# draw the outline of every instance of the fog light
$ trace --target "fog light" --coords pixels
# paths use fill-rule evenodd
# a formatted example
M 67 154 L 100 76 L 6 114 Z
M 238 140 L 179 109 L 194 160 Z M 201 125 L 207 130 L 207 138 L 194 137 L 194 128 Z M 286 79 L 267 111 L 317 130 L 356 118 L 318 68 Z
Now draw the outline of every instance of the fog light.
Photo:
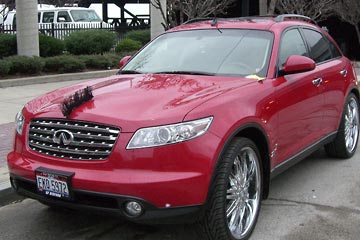
M 131 201 L 126 203 L 125 208 L 126 213 L 133 217 L 137 217 L 141 215 L 143 211 L 143 209 L 140 203 L 139 203 L 135 201 Z

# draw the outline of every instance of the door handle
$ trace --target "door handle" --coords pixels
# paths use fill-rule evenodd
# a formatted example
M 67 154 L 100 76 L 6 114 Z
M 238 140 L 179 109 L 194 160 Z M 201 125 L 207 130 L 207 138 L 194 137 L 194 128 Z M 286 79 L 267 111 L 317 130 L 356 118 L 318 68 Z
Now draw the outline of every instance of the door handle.
M 312 82 L 315 86 L 319 86 L 323 81 L 322 78 L 318 78 L 312 81 Z
M 344 69 L 345 70 L 340 71 L 340 74 L 344 76 L 345 78 L 347 75 L 348 71 Z

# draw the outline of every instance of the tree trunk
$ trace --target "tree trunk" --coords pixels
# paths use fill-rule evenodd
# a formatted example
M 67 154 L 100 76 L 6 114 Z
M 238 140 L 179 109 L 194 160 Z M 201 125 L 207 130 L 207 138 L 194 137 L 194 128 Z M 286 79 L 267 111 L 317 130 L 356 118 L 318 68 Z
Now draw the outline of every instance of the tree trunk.
M 356 30 L 358 41 L 360 47 L 360 33 L 359 24 L 355 24 L 354 26 Z
M 259 3 L 259 15 L 262 16 L 263 16 L 267 14 L 267 0 L 260 0 Z
M 269 16 L 270 15 L 273 15 L 275 13 L 276 3 L 277 5 L 277 0 L 270 0 L 268 11 Z

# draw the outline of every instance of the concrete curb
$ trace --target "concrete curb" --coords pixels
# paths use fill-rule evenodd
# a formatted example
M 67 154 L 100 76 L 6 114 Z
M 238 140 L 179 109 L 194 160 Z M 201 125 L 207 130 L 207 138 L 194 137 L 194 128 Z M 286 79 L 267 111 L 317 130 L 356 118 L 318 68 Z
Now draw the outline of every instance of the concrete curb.
M 94 71 L 88 72 L 74 73 L 62 74 L 52 75 L 40 76 L 21 78 L 12 79 L 0 80 L 0 88 L 4 88 L 18 86 L 30 85 L 35 84 L 48 83 L 64 81 L 68 81 L 99 78 L 110 76 L 114 74 L 120 70 L 116 69 L 114 70 Z

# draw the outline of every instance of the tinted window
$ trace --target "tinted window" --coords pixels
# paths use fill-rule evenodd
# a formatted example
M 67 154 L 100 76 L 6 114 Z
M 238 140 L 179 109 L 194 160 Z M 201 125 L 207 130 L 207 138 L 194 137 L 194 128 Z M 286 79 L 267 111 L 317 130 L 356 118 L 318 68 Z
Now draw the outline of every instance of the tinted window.
M 57 22 L 71 22 L 71 19 L 69 13 L 65 11 L 60 11 L 62 12 L 58 12 Z
M 288 57 L 293 55 L 308 56 L 305 44 L 301 36 L 300 32 L 296 29 L 292 29 L 284 33 L 284 34 L 281 41 L 280 51 L 279 62 L 280 66 L 284 65 Z
M 46 23 L 52 23 L 54 19 L 54 12 L 44 12 L 43 15 L 43 21 L 41 22 Z
M 101 22 L 101 20 L 94 10 L 71 10 L 70 12 L 75 22 Z
M 312 30 L 307 29 L 303 29 L 304 35 L 310 49 L 310 55 L 313 60 L 317 63 L 323 62 L 332 58 L 329 43 L 319 32 Z
M 327 41 L 329 41 L 331 53 L 333 58 L 336 58 L 342 56 L 342 55 L 339 51 L 337 47 L 329 40 Z

